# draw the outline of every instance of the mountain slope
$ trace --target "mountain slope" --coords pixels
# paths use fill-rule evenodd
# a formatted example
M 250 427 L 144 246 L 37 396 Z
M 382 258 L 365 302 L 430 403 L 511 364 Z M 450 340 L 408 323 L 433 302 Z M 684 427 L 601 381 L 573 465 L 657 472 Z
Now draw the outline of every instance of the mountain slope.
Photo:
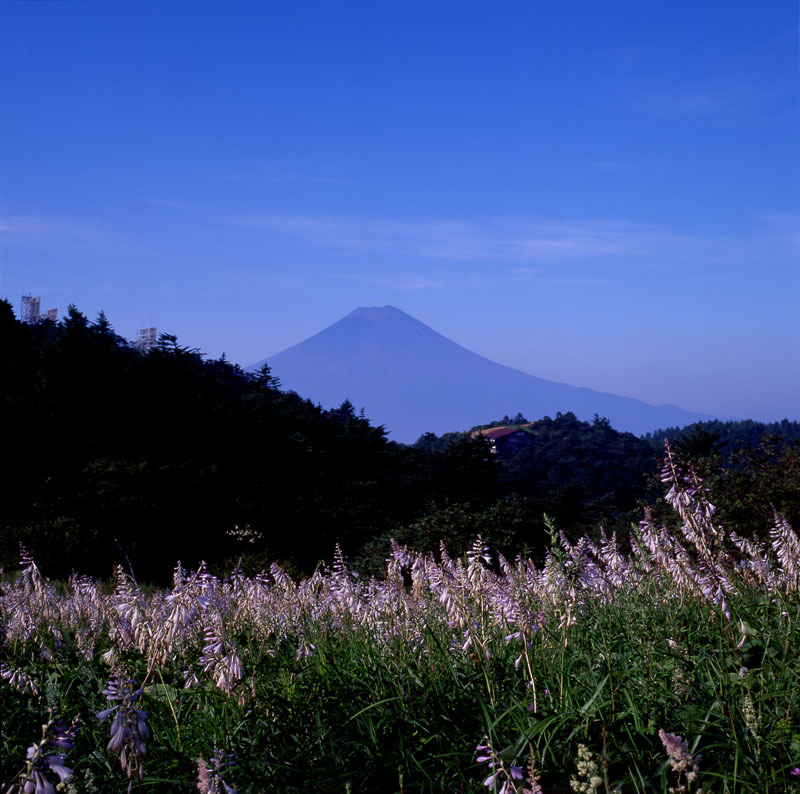
M 533 419 L 571 410 L 581 419 L 589 419 L 596 413 L 608 418 L 615 428 L 640 434 L 661 427 L 684 425 L 710 417 L 667 405 L 655 406 L 633 399 L 541 379 L 489 360 L 464 348 L 392 306 L 360 308 L 306 340 L 265 360 L 284 387 L 331 408 L 348 399 L 375 424 L 383 424 L 395 440 L 411 443 L 425 431 L 442 432 L 468 429 L 473 425 L 520 412 Z M 247 369 L 257 369 L 265 361 L 260 361 Z

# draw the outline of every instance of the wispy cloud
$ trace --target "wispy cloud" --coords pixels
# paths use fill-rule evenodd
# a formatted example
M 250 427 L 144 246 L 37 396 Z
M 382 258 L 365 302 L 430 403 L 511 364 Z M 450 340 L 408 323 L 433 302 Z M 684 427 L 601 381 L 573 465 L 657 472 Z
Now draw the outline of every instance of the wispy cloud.
M 748 262 L 769 250 L 771 256 L 786 257 L 790 245 L 775 232 L 756 236 L 737 238 L 715 235 L 689 235 L 677 233 L 654 225 L 607 220 L 572 222 L 503 218 L 477 222 L 445 220 L 420 222 L 319 215 L 248 215 L 227 218 L 229 223 L 294 237 L 305 244 L 336 250 L 390 253 L 406 257 L 465 262 L 490 262 L 511 267 L 540 266 L 550 267 L 570 263 L 640 263 L 651 267 L 737 264 Z
M 253 173 L 255 174 L 233 174 L 216 177 L 216 181 L 240 183 L 285 184 L 295 183 L 300 184 L 350 184 L 349 180 L 321 175 L 293 173 L 286 173 L 267 175 Z
M 467 261 L 495 260 L 504 262 L 555 261 L 601 256 L 641 254 L 649 250 L 651 239 L 659 233 L 655 227 L 611 221 L 589 221 L 577 224 L 509 219 L 495 219 L 483 223 L 447 220 L 416 222 L 315 215 L 248 215 L 231 217 L 227 220 L 232 224 L 257 228 L 292 236 L 310 244 L 334 248 L 369 251 L 384 251 L 436 259 Z
M 655 115 L 674 117 L 687 116 L 704 116 L 726 114 L 736 107 L 736 97 L 727 92 L 711 91 L 698 86 L 681 91 L 656 93 L 646 97 L 641 101 L 641 105 L 644 110 Z
M 775 241 L 785 244 L 791 248 L 800 256 L 800 214 L 787 213 L 783 212 L 769 212 L 761 214 L 761 219 L 765 224 L 767 228 L 769 236 Z
M 548 273 L 545 269 L 540 268 L 522 267 L 516 267 L 511 269 L 511 276 L 514 280 L 523 281 L 535 281 L 547 277 Z
M 580 286 L 604 286 L 610 284 L 608 280 L 589 277 L 569 276 L 542 268 L 496 268 L 487 274 L 464 273 L 443 273 L 425 274 L 417 272 L 390 272 L 338 273 L 330 274 L 332 278 L 352 280 L 397 290 L 409 291 L 426 289 L 485 289 L 505 284 L 510 285 L 516 282 L 538 282 L 544 284 L 558 284 Z
M 101 223 L 97 220 L 58 215 L 0 213 L 0 236 L 5 242 L 26 245 L 33 245 L 58 239 L 81 243 L 88 243 L 97 239 L 102 232 Z
M 505 276 L 503 280 L 510 281 L 529 281 L 553 284 L 560 284 L 582 286 L 607 286 L 610 282 L 606 279 L 602 279 L 591 277 L 584 277 L 555 275 L 550 271 L 544 269 L 524 268 L 518 268 L 511 269 L 509 274 Z
M 653 57 L 654 53 L 658 52 L 659 47 L 649 43 L 638 43 L 615 47 L 599 49 L 599 54 L 624 67 L 638 67 L 643 60 Z
M 151 205 L 168 209 L 182 209 L 195 210 L 200 207 L 195 203 L 177 200 L 154 198 L 146 199 L 146 203 Z
M 332 277 L 337 278 L 363 282 L 392 289 L 403 290 L 470 288 L 476 288 L 486 286 L 493 280 L 472 274 L 460 274 L 443 276 L 429 275 L 411 272 L 407 273 L 395 272 L 391 273 L 367 273 L 361 274 L 339 273 L 333 274 Z
M 664 161 L 658 160 L 643 160 L 641 161 L 593 161 L 591 165 L 593 169 L 602 173 L 618 174 L 639 173 L 646 173 L 665 172 L 675 170 L 673 166 Z
M 225 281 L 236 292 L 240 292 L 245 284 L 247 289 L 251 289 L 256 286 L 269 288 L 308 289 L 314 285 L 316 278 L 305 275 L 295 270 L 284 272 L 275 269 L 274 263 L 265 263 L 256 257 L 226 266 L 225 271 Z
M 751 124 L 760 124 L 765 110 L 780 93 L 780 88 L 770 84 L 759 84 L 747 79 L 735 80 L 716 78 L 677 85 L 666 90 L 658 90 L 640 98 L 639 109 L 647 114 L 667 118 L 692 118 L 720 123 Z

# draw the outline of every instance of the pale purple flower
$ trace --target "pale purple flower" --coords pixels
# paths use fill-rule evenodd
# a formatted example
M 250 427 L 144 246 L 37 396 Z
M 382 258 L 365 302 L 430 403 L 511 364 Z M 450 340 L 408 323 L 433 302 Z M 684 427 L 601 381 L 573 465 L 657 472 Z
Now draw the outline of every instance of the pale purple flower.
M 17 783 L 11 786 L 5 794 L 13 794 L 18 791 L 22 794 L 55 794 L 55 788 L 45 775 L 49 772 L 57 776 L 60 783 L 64 783 L 70 779 L 73 771 L 65 765 L 65 753 L 72 749 L 74 739 L 77 733 L 77 720 L 68 728 L 62 724 L 55 724 L 52 720 L 43 726 L 42 739 L 27 749 L 26 758 L 26 769 L 20 776 Z M 49 748 L 65 751 L 61 753 L 49 752 Z
M 221 773 L 225 768 L 233 765 L 233 754 L 225 754 L 221 751 L 215 751 L 217 757 L 210 757 L 210 766 L 201 755 L 198 761 L 198 778 L 197 787 L 201 794 L 236 794 L 235 789 L 223 779 Z
M 489 744 L 476 746 L 476 750 L 483 753 L 490 753 L 480 755 L 475 759 L 479 763 L 486 763 L 492 773 L 483 782 L 483 786 L 494 790 L 495 786 L 499 783 L 498 794 L 511 794 L 518 790 L 513 781 L 520 781 L 524 779 L 524 766 L 507 766 Z
M 228 694 L 232 693 L 243 677 L 242 667 L 240 658 L 231 644 L 224 640 L 219 629 L 211 625 L 205 625 L 204 630 L 204 646 L 199 660 L 204 672 L 210 674 L 216 686 Z M 187 676 L 187 687 L 190 680 Z
M 687 742 L 677 735 L 668 733 L 661 729 L 658 734 L 664 746 L 670 761 L 671 769 L 680 774 L 685 773 L 687 781 L 691 783 L 695 780 L 699 769 L 699 764 L 702 759 L 702 755 L 693 755 L 689 753 Z
M 142 760 L 146 754 L 146 746 L 143 740 L 150 734 L 146 724 L 147 712 L 135 708 L 143 693 L 134 680 L 126 680 L 118 676 L 112 676 L 106 688 L 103 692 L 108 700 L 119 704 L 97 713 L 98 721 L 103 722 L 110 714 L 114 713 L 114 719 L 111 726 L 111 737 L 106 750 L 119 756 L 122 767 L 130 779 L 135 775 L 141 782 L 143 773 Z
M 12 667 L 3 662 L 0 662 L 0 677 L 8 681 L 9 685 L 16 690 L 22 692 L 28 689 L 34 696 L 38 694 L 38 689 L 32 678 L 23 671 Z

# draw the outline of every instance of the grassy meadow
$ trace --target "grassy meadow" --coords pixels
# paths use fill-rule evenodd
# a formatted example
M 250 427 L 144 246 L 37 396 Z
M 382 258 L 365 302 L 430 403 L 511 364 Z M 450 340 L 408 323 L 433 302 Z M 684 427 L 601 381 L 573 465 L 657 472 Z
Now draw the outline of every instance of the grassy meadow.
M 310 577 L 295 581 L 276 566 L 254 577 L 236 571 L 224 578 L 176 567 L 171 589 L 142 587 L 121 568 L 111 584 L 79 576 L 51 583 L 27 554 L 18 573 L 5 573 L 0 594 L 0 791 L 7 792 L 364 792 L 543 792 L 800 792 L 800 541 L 782 516 L 765 517 L 765 540 L 743 539 L 714 521 L 714 507 L 696 474 L 678 469 L 668 450 L 663 477 L 674 520 L 661 525 L 648 512 L 629 537 L 571 542 L 551 526 L 551 543 L 543 566 L 494 554 L 479 538 L 464 559 L 420 554 L 394 544 L 382 578 L 365 580 L 350 570 L 342 554 Z

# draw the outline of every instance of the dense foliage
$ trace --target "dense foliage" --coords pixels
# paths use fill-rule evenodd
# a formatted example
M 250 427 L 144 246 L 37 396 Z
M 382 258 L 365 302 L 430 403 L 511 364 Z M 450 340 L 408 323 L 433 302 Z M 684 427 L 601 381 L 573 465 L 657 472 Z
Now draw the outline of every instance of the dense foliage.
M 657 492 L 659 441 L 616 431 L 601 416 L 584 423 L 568 412 L 529 423 L 522 414 L 490 424 L 523 428 L 524 444 L 493 449 L 487 440 L 467 433 L 422 436 L 413 447 L 392 443 L 348 402 L 329 411 L 282 389 L 267 369 L 249 374 L 224 359 L 210 360 L 166 334 L 149 354 L 140 354 L 115 332 L 102 313 L 93 323 L 72 306 L 61 323 L 20 324 L 7 302 L 0 302 L 0 425 L 3 429 L 0 468 L 5 495 L 0 510 L 0 568 L 14 566 L 20 540 L 54 576 L 67 577 L 73 569 L 107 578 L 118 563 L 142 581 L 157 581 L 164 576 L 163 560 L 179 558 L 192 568 L 204 559 L 215 574 L 230 572 L 240 559 L 244 572 L 255 573 L 270 560 L 279 560 L 292 571 L 311 573 L 321 560 L 330 560 L 337 541 L 362 573 L 381 571 L 393 538 L 419 551 L 435 551 L 443 540 L 452 554 L 465 552 L 477 534 L 511 557 L 523 550 L 542 557 L 547 535 L 544 514 L 551 516 L 570 538 L 598 535 L 600 525 L 624 533 Z M 747 536 L 764 534 L 763 517 L 774 505 L 792 524 L 800 524 L 800 424 L 712 423 L 664 431 L 716 490 L 721 518 Z
M 765 508 L 769 506 L 784 515 L 794 525 L 800 525 L 800 423 L 786 420 L 772 423 L 759 423 L 748 420 L 735 422 L 708 421 L 681 429 L 673 428 L 644 437 L 655 448 L 661 446 L 665 438 L 674 442 L 677 452 L 691 461 L 716 495 L 721 519 L 729 525 L 738 526 L 740 534 L 763 536 L 763 516 Z
M 312 570 L 320 559 L 331 557 L 336 542 L 356 549 L 378 529 L 412 518 L 443 493 L 456 497 L 494 492 L 493 465 L 481 444 L 459 443 L 440 455 L 426 456 L 388 441 L 382 428 L 374 428 L 347 403 L 330 412 L 279 388 L 267 369 L 251 375 L 223 359 L 207 360 L 197 351 L 179 345 L 175 337 L 163 334 L 156 349 L 143 356 L 114 332 L 104 316 L 91 323 L 73 306 L 61 323 L 22 324 L 15 319 L 8 303 L 0 303 L 0 423 L 4 434 L 0 468 L 5 494 L 0 515 L 4 542 L 2 564 L 13 564 L 19 539 L 56 575 L 67 576 L 72 569 L 108 576 L 114 563 L 122 563 L 144 580 L 163 575 L 163 560 L 180 558 L 192 566 L 204 559 L 216 566 L 241 557 L 255 569 L 267 558 L 285 560 L 302 570 Z
M 422 554 L 394 545 L 382 580 L 357 578 L 341 555 L 303 581 L 294 581 L 277 566 L 254 577 L 236 571 L 222 580 L 202 567 L 192 575 L 177 567 L 170 590 L 143 589 L 120 568 L 113 590 L 77 575 L 61 588 L 44 579 L 33 559 L 24 555 L 21 573 L 0 584 L 0 790 L 47 792 L 60 779 L 66 792 L 176 791 L 235 792 L 492 792 L 552 794 L 569 791 L 638 794 L 661 791 L 767 794 L 797 790 L 800 770 L 800 540 L 782 516 L 774 516 L 767 543 L 749 541 L 720 524 L 703 483 L 668 451 L 662 472 L 671 519 L 660 524 L 649 510 L 629 539 L 629 554 L 613 536 L 572 541 L 552 529 L 550 549 L 542 566 L 491 554 L 479 538 L 463 559 Z
M 677 443 L 677 447 L 696 459 L 701 456 L 717 454 L 727 463 L 740 448 L 758 446 L 765 437 L 773 437 L 796 441 L 800 441 L 800 423 L 786 419 L 779 422 L 764 423 L 751 420 L 724 421 L 712 420 L 696 423 L 688 428 L 672 427 L 646 434 L 643 438 L 660 454 L 665 438 Z
M 538 551 L 545 528 L 544 514 L 553 518 L 569 537 L 587 534 L 596 538 L 600 527 L 625 533 L 638 518 L 643 505 L 653 503 L 659 492 L 659 460 L 665 437 L 673 442 L 677 457 L 691 461 L 715 493 L 721 521 L 747 536 L 764 536 L 763 516 L 774 508 L 800 526 L 800 423 L 787 421 L 769 424 L 754 422 L 709 422 L 661 431 L 641 438 L 614 430 L 606 419 L 596 416 L 592 422 L 579 421 L 571 412 L 530 422 L 522 413 L 473 428 L 470 433 L 424 434 L 415 447 L 428 452 L 441 451 L 451 444 L 491 428 L 519 428 L 524 441 L 505 449 L 499 443 L 494 457 L 499 465 L 505 497 L 488 505 L 483 501 L 466 505 L 445 505 L 393 535 L 417 548 L 434 549 L 439 536 L 452 542 L 455 548 L 479 532 L 498 548 Z

